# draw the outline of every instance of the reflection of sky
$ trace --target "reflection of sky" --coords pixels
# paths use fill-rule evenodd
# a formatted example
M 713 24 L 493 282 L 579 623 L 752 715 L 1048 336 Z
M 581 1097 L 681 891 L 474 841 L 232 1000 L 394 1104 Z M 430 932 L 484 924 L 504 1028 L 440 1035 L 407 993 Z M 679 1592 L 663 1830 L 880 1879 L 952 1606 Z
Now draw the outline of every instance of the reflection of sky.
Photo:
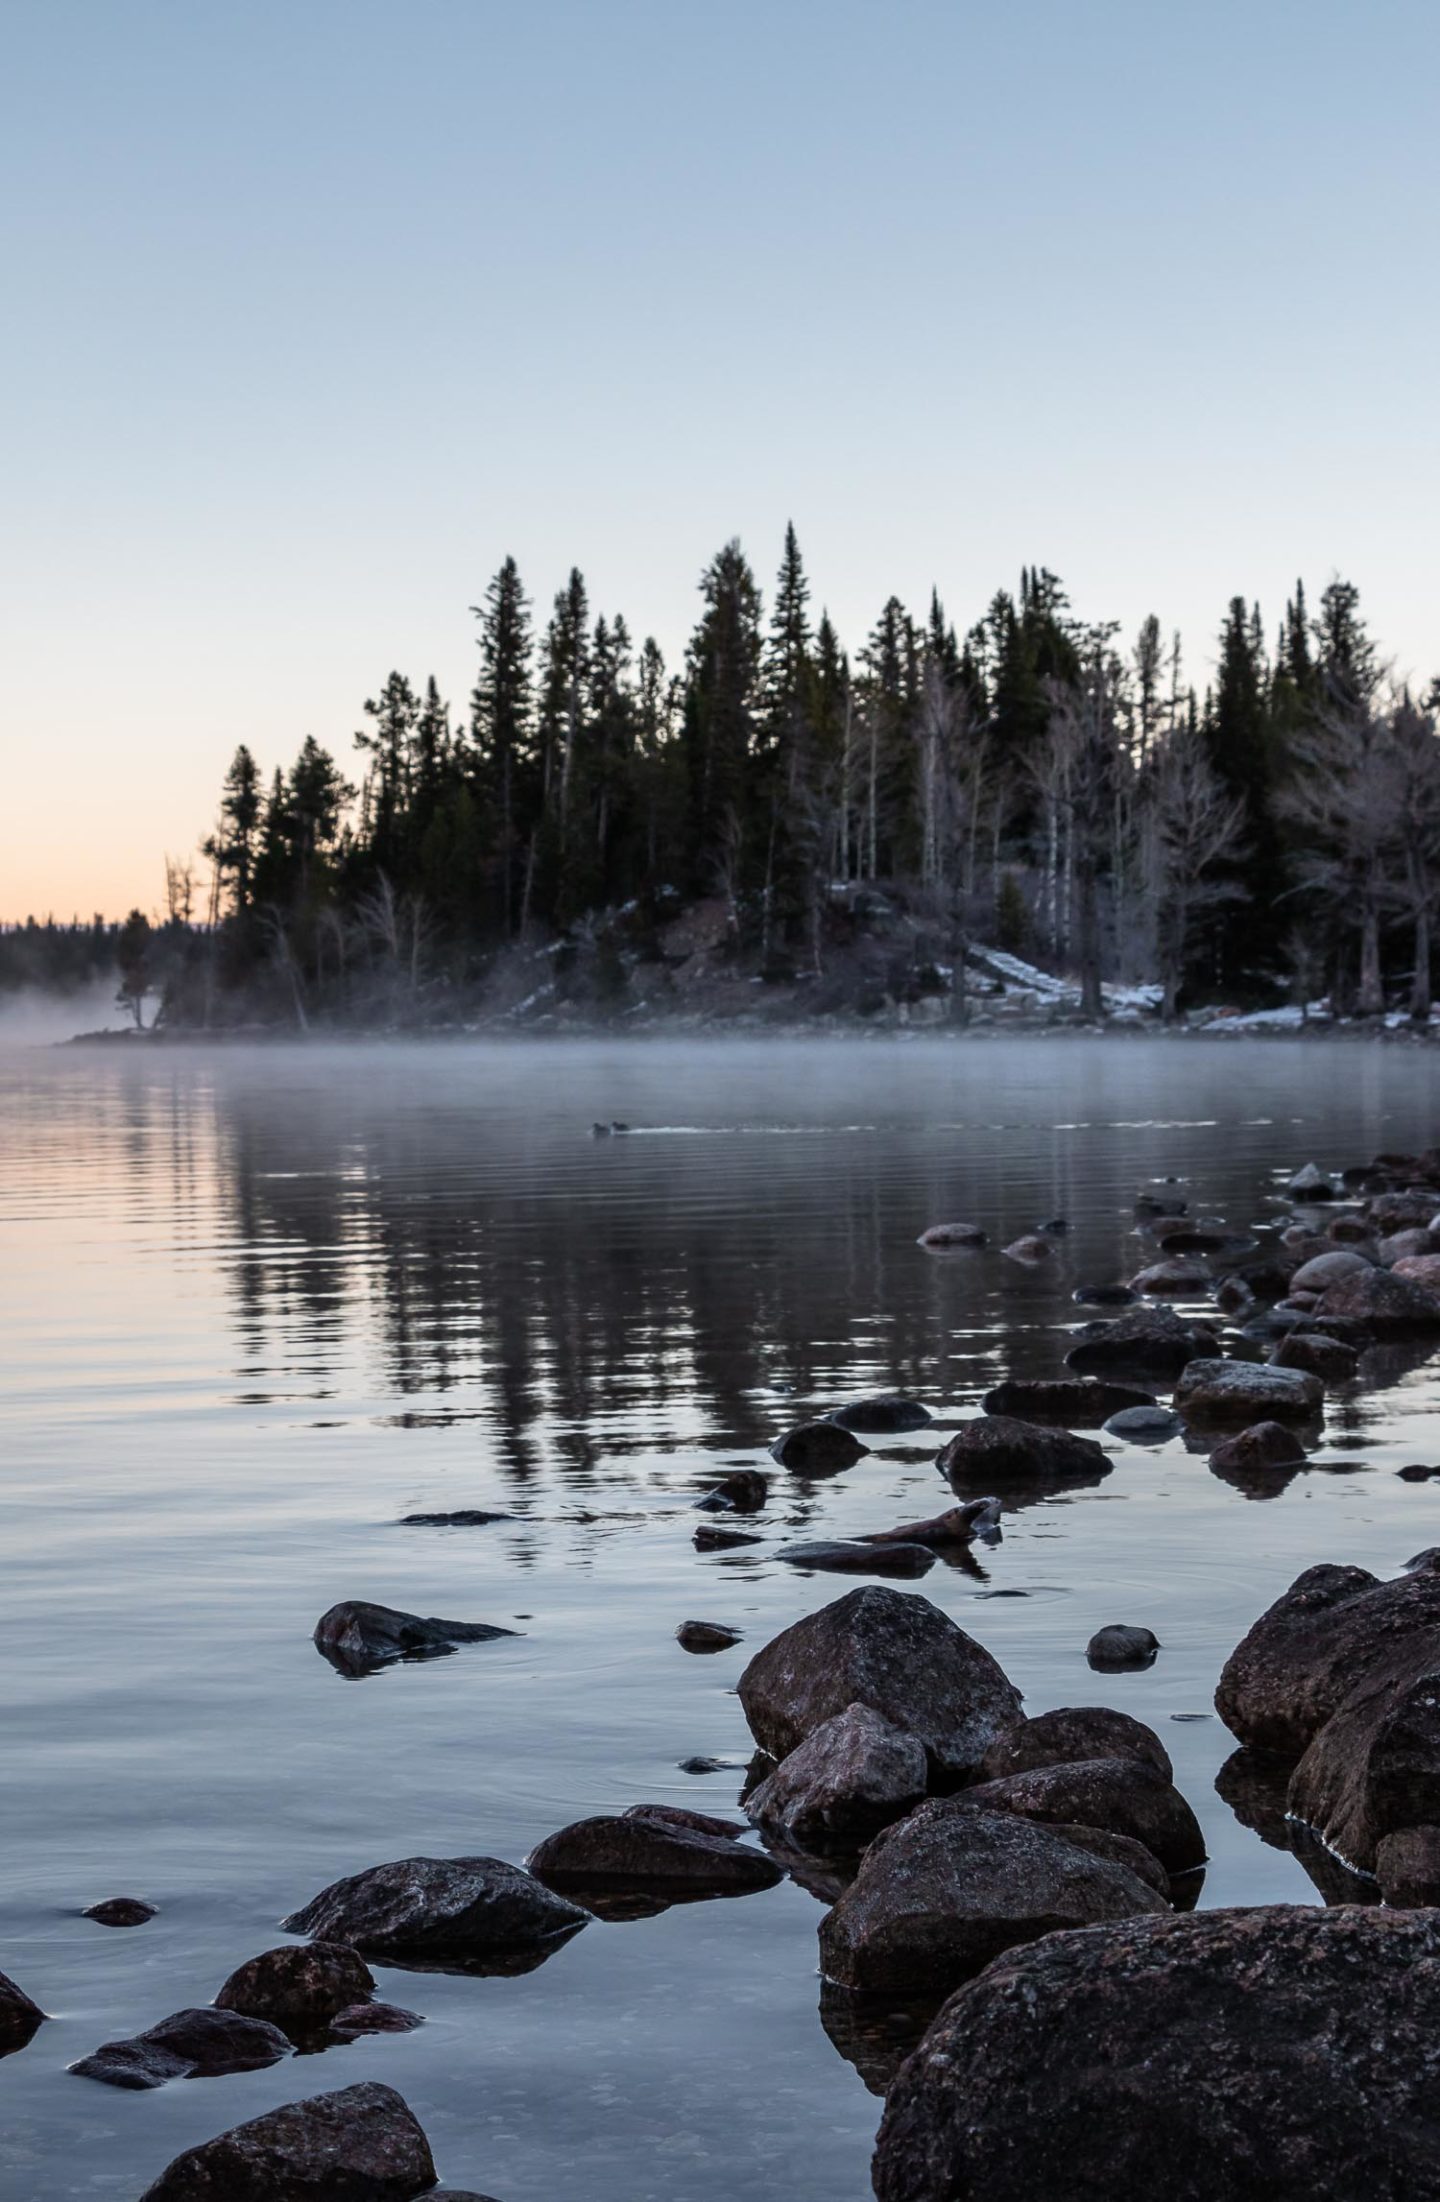
M 578 560 L 597 601 L 674 649 L 692 621 L 700 565 L 737 530 L 767 583 L 793 515 L 817 588 L 854 644 L 893 589 L 922 611 L 933 583 L 963 625 L 1029 560 L 1060 570 L 1083 614 L 1182 626 L 1199 679 L 1227 597 L 1257 594 L 1272 625 L 1295 575 L 1353 574 L 1401 665 L 1428 675 L 1439 658 L 1424 546 L 1436 500 L 1433 289 L 1418 281 L 1435 187 L 1436 13 L 1426 0 L 1379 0 L 1360 21 L 1344 0 L 1158 9 L 1129 0 L 997 10 L 958 0 L 680 9 L 657 0 L 540 0 L 520 10 L 488 0 L 334 0 L 197 10 L 178 0 L 25 0 L 8 10 L 0 162 L 17 223 L 6 241 L 4 656 L 0 914 L 156 900 L 163 856 L 193 846 L 237 740 L 273 764 L 311 731 L 341 750 L 392 662 L 464 699 L 474 670 L 468 609 L 507 550 L 543 599 Z

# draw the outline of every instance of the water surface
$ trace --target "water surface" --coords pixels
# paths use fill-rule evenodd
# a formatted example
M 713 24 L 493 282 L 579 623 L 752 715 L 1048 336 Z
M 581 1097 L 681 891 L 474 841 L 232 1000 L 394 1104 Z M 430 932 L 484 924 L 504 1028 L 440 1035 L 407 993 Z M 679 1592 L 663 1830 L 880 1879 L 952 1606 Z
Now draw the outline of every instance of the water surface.
M 53 2017 L 0 2071 L 0 2194 L 17 2202 L 136 2196 L 178 2150 L 285 2099 L 376 2077 L 400 2087 L 429 2132 L 446 2180 L 531 2202 L 864 2202 L 878 2101 L 820 2023 L 816 1899 L 797 1886 L 586 1930 L 530 1976 L 486 1981 L 378 1970 L 380 1993 L 427 2014 L 424 2028 L 236 2076 L 127 2095 L 67 2075 L 70 2060 L 212 1994 L 235 1964 L 278 1941 L 277 1920 L 339 1874 L 414 1852 L 524 1854 L 559 1824 L 647 1799 L 733 1809 L 739 1775 L 681 1773 L 692 1753 L 743 1761 L 749 1740 L 732 1688 L 745 1658 L 779 1628 L 851 1586 L 774 1562 L 773 1544 L 892 1526 L 945 1503 L 931 1459 L 951 1423 L 1004 1375 L 1059 1373 L 1074 1283 L 1140 1267 L 1133 1198 L 1152 1178 L 1185 1175 L 1192 1207 L 1242 1226 L 1274 1219 L 1276 1185 L 1303 1160 L 1337 1164 L 1435 1140 L 1436 1058 L 1418 1049 L 1060 1038 L 1033 1041 L 457 1046 L 13 1054 L 0 1060 L 0 1376 L 4 1389 L 0 1622 L 7 1704 L 0 1963 Z M 1265 1501 L 1221 1483 L 1185 1448 L 1120 1445 L 1104 1482 L 1015 1512 L 976 1573 L 939 1564 L 920 1587 L 997 1655 L 1036 1712 L 1061 1703 L 1114 1703 L 1160 1729 L 1212 1852 L 1201 1904 L 1318 1898 L 1296 1858 L 1244 1828 L 1214 1786 L 1230 1744 L 1209 1709 L 1219 1665 L 1250 1621 L 1304 1565 L 1335 1558 L 1389 1573 L 1440 1535 L 1436 1494 L 1392 1471 L 1437 1453 L 1440 1382 L 1423 1363 L 1332 1403 L 1317 1465 Z M 769 1465 L 762 1448 L 793 1420 L 879 1388 L 914 1390 L 940 1421 L 823 1482 L 776 1474 L 759 1552 L 698 1556 L 692 1500 L 724 1465 Z M 348 1596 L 515 1627 L 517 1639 L 345 1682 L 309 1643 L 319 1613 Z M 1084 1643 L 1112 1619 L 1153 1626 L 1165 1649 L 1147 1673 L 1092 1676 Z M 1028 1275 L 993 1250 L 1056 1213 L 1071 1223 L 1052 1273 Z M 913 1243 L 926 1224 L 959 1216 L 985 1225 L 992 1250 L 936 1260 Z M 683 1654 L 672 1631 L 689 1617 L 734 1623 L 746 1644 L 712 1659 Z M 107 1932 L 77 1912 L 121 1892 L 162 1907 L 146 1928 Z M 502 1508 L 514 1521 L 464 1531 L 397 1527 L 407 1511 Z M 594 1118 L 635 1127 L 596 1141 Z

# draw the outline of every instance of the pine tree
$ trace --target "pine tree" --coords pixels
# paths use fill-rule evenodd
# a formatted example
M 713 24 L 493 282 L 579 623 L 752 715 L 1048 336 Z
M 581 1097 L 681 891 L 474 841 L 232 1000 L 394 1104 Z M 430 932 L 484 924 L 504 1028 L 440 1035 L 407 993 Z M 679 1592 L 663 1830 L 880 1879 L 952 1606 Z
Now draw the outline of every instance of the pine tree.
M 480 673 L 472 698 L 471 732 L 474 749 L 474 783 L 482 811 L 494 817 L 495 872 L 495 919 L 504 937 L 513 933 L 518 918 L 523 849 L 531 842 L 536 824 L 532 740 L 532 653 L 529 606 L 514 557 L 507 557 L 487 589 L 484 606 L 471 609 L 480 622 Z
M 723 891 L 734 903 L 746 879 L 750 853 L 746 832 L 747 775 L 755 744 L 758 677 L 761 657 L 761 596 L 738 540 L 730 541 L 711 561 L 700 581 L 704 610 L 688 650 L 682 734 L 687 751 L 689 884 L 701 891 Z
M 258 766 L 249 748 L 242 744 L 236 751 L 223 783 L 217 829 L 203 844 L 203 853 L 213 862 L 218 883 L 228 877 L 231 882 L 231 908 L 237 916 L 249 909 L 263 807 Z

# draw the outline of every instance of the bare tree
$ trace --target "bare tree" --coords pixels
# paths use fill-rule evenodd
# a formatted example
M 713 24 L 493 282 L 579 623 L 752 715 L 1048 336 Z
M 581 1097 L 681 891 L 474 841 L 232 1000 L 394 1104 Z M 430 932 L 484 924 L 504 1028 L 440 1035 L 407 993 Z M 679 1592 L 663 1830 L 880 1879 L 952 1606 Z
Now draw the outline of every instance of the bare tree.
M 1145 884 L 1151 909 L 1163 991 L 1162 1016 L 1172 1022 L 1177 1013 L 1180 988 L 1193 951 L 1197 929 L 1206 914 L 1242 893 L 1240 887 L 1216 868 L 1241 853 L 1245 809 L 1242 800 L 1228 795 L 1210 763 L 1197 728 L 1184 719 L 1169 729 L 1141 779 Z
M 1392 896 L 1386 863 L 1395 839 L 1395 773 L 1389 753 L 1386 715 L 1369 704 L 1337 698 L 1324 706 L 1293 743 L 1294 770 L 1277 803 L 1293 830 L 1296 868 L 1301 882 L 1358 933 L 1358 981 L 1355 1006 L 1361 1016 L 1379 1016 L 1384 1008 L 1381 950 L 1382 916 Z
M 1390 899 L 1411 923 L 1413 938 L 1413 965 L 1409 1015 L 1416 1023 L 1428 1023 L 1431 1009 L 1431 909 L 1440 867 L 1440 742 L 1433 717 L 1419 707 L 1404 693 L 1388 715 L 1383 728 L 1381 775 L 1393 840 L 1393 867 L 1389 881 Z

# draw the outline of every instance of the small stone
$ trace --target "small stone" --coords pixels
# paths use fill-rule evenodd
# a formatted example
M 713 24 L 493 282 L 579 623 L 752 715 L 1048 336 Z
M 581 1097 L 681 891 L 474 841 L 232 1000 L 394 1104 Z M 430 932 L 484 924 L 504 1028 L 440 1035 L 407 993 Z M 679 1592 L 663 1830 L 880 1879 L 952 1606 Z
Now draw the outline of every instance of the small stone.
M 840 1838 L 868 1835 L 902 1815 L 924 1796 L 927 1779 L 926 1752 L 919 1740 L 858 1702 L 819 1726 L 748 1797 L 745 1810 L 756 1825 L 776 1830 L 801 1847 L 812 1848 Z
M 602 1815 L 580 1820 L 544 1839 L 531 1854 L 528 1867 L 537 1880 L 560 1891 L 602 1892 L 613 1889 L 648 1891 L 656 1895 L 695 1894 L 732 1895 L 767 1889 L 783 1879 L 782 1872 L 763 1852 L 737 1843 L 731 1830 L 719 1837 L 688 1825 L 668 1825 L 630 1816 Z
M 1087 1646 L 1086 1658 L 1092 1668 L 1104 1671 L 1152 1665 L 1160 1646 L 1158 1638 L 1147 1628 L 1123 1624 L 1110 1624 L 1093 1634 Z
M 1277 1345 L 1271 1355 L 1271 1366 L 1306 1370 L 1326 1384 L 1342 1383 L 1354 1379 L 1360 1358 L 1355 1349 L 1337 1339 L 1318 1333 L 1292 1333 Z
M 1121 1283 L 1101 1283 L 1076 1287 L 1071 1296 L 1073 1301 L 1079 1304 L 1110 1307 L 1124 1307 L 1134 1303 L 1136 1295 L 1129 1285 Z
M 768 1477 L 758 1470 L 740 1469 L 729 1473 L 694 1503 L 698 1509 L 714 1512 L 736 1511 L 745 1513 L 759 1511 L 767 1504 L 769 1489 Z
M 527 1873 L 501 1860 L 482 1855 L 447 1859 L 414 1858 L 383 1864 L 337 1881 L 281 1923 L 286 1932 L 346 1943 L 387 1963 L 415 1962 L 438 1969 L 508 1972 L 530 1969 L 590 1921 L 588 1913 L 559 1897 Z
M 778 1438 L 769 1448 L 771 1456 L 779 1465 L 798 1473 L 827 1473 L 847 1468 L 866 1455 L 868 1448 L 861 1444 L 851 1431 L 834 1422 L 817 1421 L 798 1426 Z
M 1111 1458 L 1098 1443 L 1063 1430 L 1008 1417 L 988 1415 L 965 1422 L 937 1456 L 936 1465 L 958 1494 L 977 1485 L 1002 1489 L 1008 1483 L 1050 1485 L 1077 1478 L 1092 1483 L 1111 1472 Z
M 1109 1417 L 1125 1409 L 1155 1405 L 1153 1394 L 1124 1385 L 1083 1378 L 1006 1381 L 985 1394 L 981 1404 L 986 1415 L 993 1418 L 1014 1418 L 1037 1423 L 1055 1423 L 1069 1427 L 1100 1427 Z
M 406 2032 L 416 2029 L 425 2022 L 420 2015 L 387 2002 L 366 2000 L 340 2010 L 329 2020 L 329 2031 L 341 2040 L 353 2040 L 369 2034 Z
M 1173 1411 L 1156 1405 L 1125 1408 L 1111 1416 L 1103 1426 L 1107 1433 L 1141 1443 L 1161 1443 L 1179 1433 L 1183 1427 L 1183 1419 Z
M 1021 1265 L 1034 1267 L 1043 1265 L 1054 1258 L 1055 1249 L 1048 1239 L 1038 1234 L 1029 1234 L 1016 1239 L 1001 1250 L 1005 1257 Z
M 81 1915 L 107 1927 L 126 1928 L 141 1925 L 157 1915 L 157 1907 L 143 1900 L 129 1897 L 117 1897 L 99 1902 L 84 1909 Z
M 763 1537 L 756 1533 L 724 1528 L 709 1524 L 703 1524 L 696 1528 L 693 1538 L 694 1547 L 700 1551 L 722 1551 L 763 1543 Z
M 691 1776 L 708 1775 L 728 1771 L 743 1771 L 743 1762 L 696 1754 L 678 1763 L 679 1770 Z
M 1330 1179 L 1319 1170 L 1318 1166 L 1312 1162 L 1306 1164 L 1291 1177 L 1286 1189 L 1291 1196 L 1305 1201 L 1330 1200 L 1335 1196 Z
M 971 1223 L 957 1222 L 933 1225 L 920 1235 L 917 1244 L 930 1250 L 962 1247 L 980 1247 L 985 1245 L 987 1236 L 983 1229 Z
M 938 1516 L 883 1532 L 871 1533 L 857 1541 L 872 1545 L 922 1545 L 938 1550 L 969 1543 L 979 1538 L 990 1541 L 999 1537 L 1002 1506 L 999 1497 L 987 1495 L 948 1509 Z
M 190 2008 L 171 2015 L 135 2037 L 109 2042 L 69 2067 L 71 2073 L 130 2090 L 152 2090 L 180 2077 L 210 2077 L 265 2068 L 292 2054 L 292 2044 L 276 2025 L 229 2010 Z
M 215 1997 L 216 2007 L 271 2021 L 283 2027 L 326 2024 L 338 2011 L 369 1999 L 376 1985 L 367 1965 L 355 1949 L 344 1943 L 316 1941 L 279 1946 L 250 1960 L 231 1973 Z
M 684 1650 L 693 1653 L 715 1653 L 732 1647 L 742 1641 L 741 1632 L 727 1625 L 691 1620 L 679 1625 L 675 1632 L 677 1641 Z
M 393 1661 L 441 1656 L 452 1651 L 461 1643 L 482 1642 L 516 1635 L 514 1631 L 491 1625 L 423 1617 L 361 1601 L 345 1601 L 329 1609 L 316 1625 L 312 1639 L 323 1656 L 343 1674 L 359 1678 Z
M 828 1419 L 840 1427 L 857 1433 L 872 1434 L 902 1433 L 924 1427 L 933 1420 L 931 1413 L 918 1400 L 898 1395 L 887 1395 L 853 1402 L 834 1410 Z

